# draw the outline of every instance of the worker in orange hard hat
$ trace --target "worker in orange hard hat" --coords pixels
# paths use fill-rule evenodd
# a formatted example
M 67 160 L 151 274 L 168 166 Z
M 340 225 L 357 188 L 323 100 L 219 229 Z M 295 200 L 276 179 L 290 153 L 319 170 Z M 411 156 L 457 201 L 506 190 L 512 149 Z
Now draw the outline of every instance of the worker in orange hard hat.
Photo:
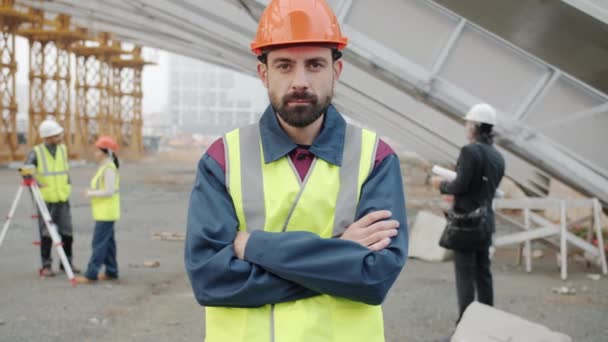
M 90 188 L 84 192 L 83 196 L 91 200 L 92 215 L 95 222 L 95 227 L 92 245 L 93 251 L 84 276 L 75 277 L 78 283 L 93 283 L 99 280 L 118 280 L 118 266 L 116 258 L 116 244 L 114 236 L 114 229 L 115 223 L 120 217 L 120 201 L 119 188 L 120 182 L 118 173 L 119 161 L 116 154 L 119 148 L 117 142 L 110 136 L 100 136 L 96 142 L 95 158 L 99 164 L 98 170 L 91 181 Z M 106 266 L 104 274 L 98 274 L 102 266 Z
M 348 45 L 334 14 L 324 0 L 272 0 L 262 15 L 252 49 L 259 60 L 258 73 L 269 93 L 270 105 L 257 123 L 230 132 L 212 144 L 201 159 L 190 200 L 185 248 L 185 263 L 195 296 L 200 304 L 206 307 L 206 341 L 290 342 L 295 341 L 338 342 L 384 342 L 384 331 L 381 304 L 407 260 L 407 222 L 399 161 L 393 150 L 372 131 L 348 124 L 332 103 L 334 87 L 342 72 L 341 51 Z
M 297 45 L 326 45 L 332 49 L 334 60 L 341 58 L 341 51 L 346 47 L 348 39 L 342 34 L 336 17 L 325 1 L 274 1 L 270 3 L 260 19 L 256 37 L 251 44 L 252 51 L 262 63 L 266 63 L 266 56 L 269 51 L 282 47 Z

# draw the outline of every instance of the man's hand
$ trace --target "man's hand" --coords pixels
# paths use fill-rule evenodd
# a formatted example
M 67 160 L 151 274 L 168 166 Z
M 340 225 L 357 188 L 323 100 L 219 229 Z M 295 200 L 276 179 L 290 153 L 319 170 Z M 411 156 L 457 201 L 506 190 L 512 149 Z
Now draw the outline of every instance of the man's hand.
M 234 241 L 234 250 L 235 254 L 240 260 L 244 260 L 244 256 L 246 245 L 250 235 L 248 232 L 240 231 L 238 231 Z
M 442 182 L 444 181 L 444 179 L 438 176 L 433 176 L 431 179 L 431 185 L 433 189 L 439 190 L 440 187 Z
M 369 213 L 348 227 L 341 237 L 341 239 L 350 240 L 358 243 L 374 251 L 379 251 L 387 247 L 391 243 L 391 238 L 398 234 L 399 221 L 394 220 L 382 221 L 391 217 L 392 213 L 386 210 L 382 210 Z

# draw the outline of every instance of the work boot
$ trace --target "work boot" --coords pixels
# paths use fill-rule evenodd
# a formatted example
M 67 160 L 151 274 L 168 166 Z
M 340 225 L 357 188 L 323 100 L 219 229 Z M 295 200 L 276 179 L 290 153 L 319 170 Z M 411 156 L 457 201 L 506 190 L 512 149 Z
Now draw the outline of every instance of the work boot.
M 44 267 L 40 269 L 39 270 L 39 274 L 40 278 L 54 277 L 56 275 L 54 271 L 49 267 Z
M 97 282 L 97 280 L 91 279 L 84 276 L 77 276 L 74 278 L 78 284 L 93 284 Z
M 98 280 L 107 281 L 114 281 L 118 280 L 118 277 L 112 276 L 110 276 L 106 274 L 99 274 L 98 276 Z

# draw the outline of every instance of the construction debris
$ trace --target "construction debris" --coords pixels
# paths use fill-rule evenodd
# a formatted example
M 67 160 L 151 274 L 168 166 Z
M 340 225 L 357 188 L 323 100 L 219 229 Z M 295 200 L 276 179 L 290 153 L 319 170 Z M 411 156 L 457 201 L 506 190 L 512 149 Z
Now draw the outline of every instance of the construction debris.
M 590 253 L 586 251 L 583 253 L 583 257 L 587 260 L 593 264 L 597 266 L 601 265 L 602 261 L 602 259 L 601 258 Z
M 564 295 L 576 295 L 577 292 L 575 288 L 571 286 L 562 286 L 560 287 L 555 287 L 552 289 L 553 293 Z
M 151 261 L 146 261 L 142 264 L 135 264 L 129 263 L 128 266 L 130 268 L 139 268 L 143 267 L 150 268 L 156 268 L 160 266 L 160 261 L 154 260 L 149 260 Z
M 474 301 L 466 310 L 451 340 L 453 342 L 512 341 L 541 341 L 570 342 L 573 340 L 569 336 L 556 332 L 552 331 L 546 327 L 526 320 L 520 317 Z
M 143 266 L 149 268 L 156 268 L 160 266 L 160 262 L 158 261 L 148 261 L 144 262 Z
M 534 259 L 540 259 L 544 257 L 544 251 L 539 249 L 536 249 L 532 251 L 532 253 L 531 257 Z M 526 257 L 527 255 L 527 251 L 528 250 L 524 249 L 522 251 L 522 256 Z
M 170 232 L 163 232 L 159 233 L 154 233 L 152 237 L 153 240 L 174 241 L 184 241 L 185 239 L 185 235 L 184 233 Z

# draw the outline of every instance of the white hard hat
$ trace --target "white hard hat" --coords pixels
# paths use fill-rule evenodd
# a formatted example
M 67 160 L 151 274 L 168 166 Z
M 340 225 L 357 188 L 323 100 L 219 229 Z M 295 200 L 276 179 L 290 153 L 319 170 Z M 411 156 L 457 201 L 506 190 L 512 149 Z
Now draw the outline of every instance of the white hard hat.
M 496 125 L 496 111 L 491 105 L 484 103 L 480 103 L 482 104 L 477 104 L 471 107 L 467 114 L 465 118 L 466 120 L 481 123 L 492 125 Z
M 64 129 L 60 126 L 52 116 L 49 116 L 40 124 L 39 129 L 39 133 L 41 138 L 45 138 L 55 136 L 60 134 L 63 133 Z

